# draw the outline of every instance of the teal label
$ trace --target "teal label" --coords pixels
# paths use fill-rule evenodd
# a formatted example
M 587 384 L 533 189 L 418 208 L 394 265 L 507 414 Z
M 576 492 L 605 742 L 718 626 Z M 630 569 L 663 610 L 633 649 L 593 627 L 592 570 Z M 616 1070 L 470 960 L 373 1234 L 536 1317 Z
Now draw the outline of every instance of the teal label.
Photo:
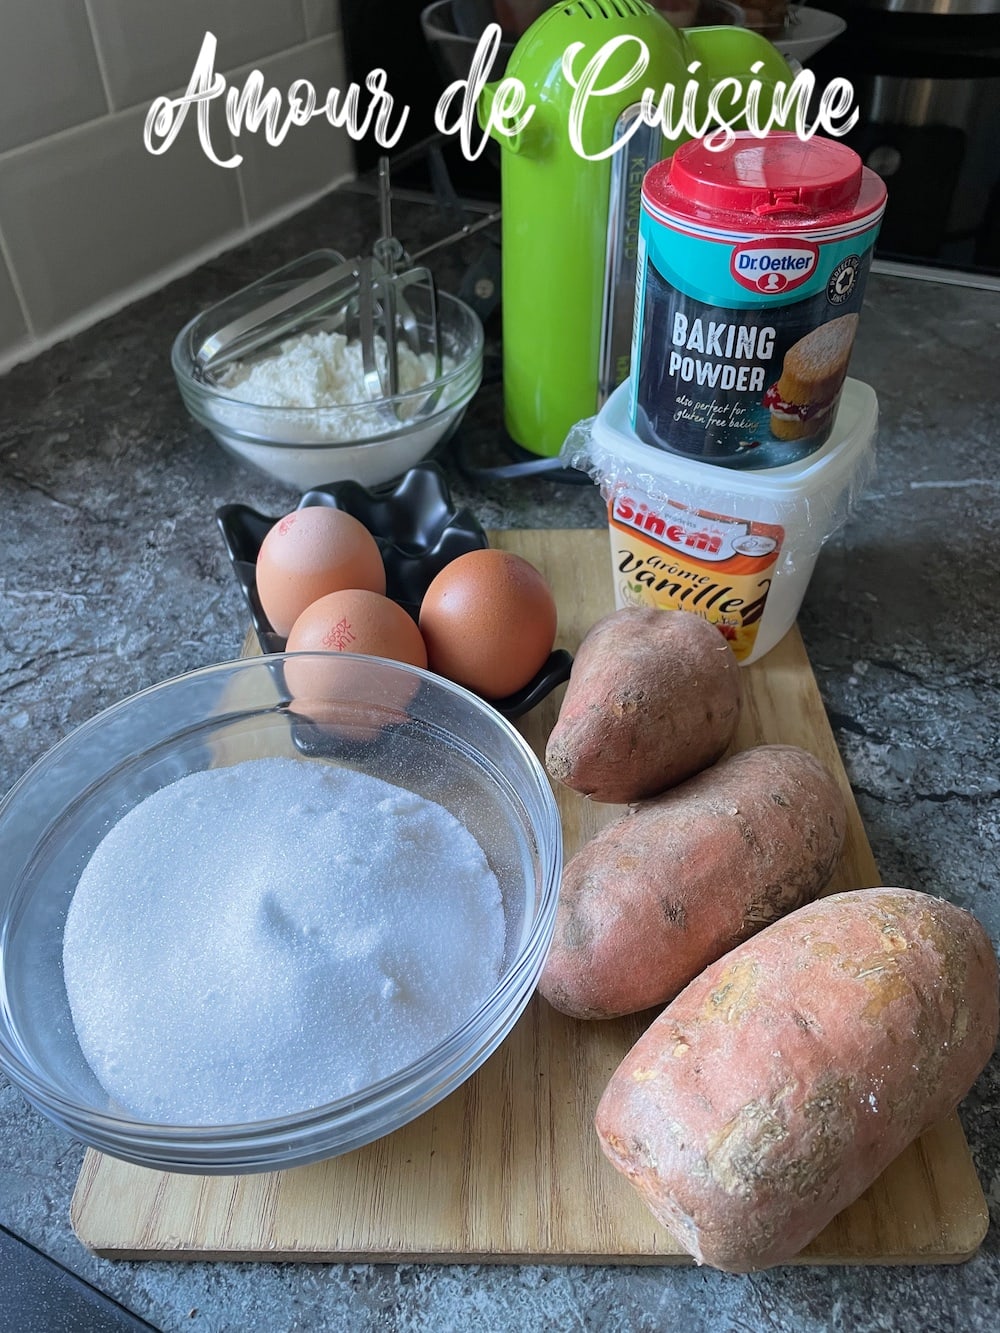
M 879 220 L 867 219 L 865 229 L 824 239 L 811 236 L 695 236 L 672 228 L 643 208 L 640 224 L 640 246 L 631 368 L 631 412 L 633 429 L 648 445 L 729 466 L 754 469 L 781 466 L 814 452 L 828 439 L 850 359 Z

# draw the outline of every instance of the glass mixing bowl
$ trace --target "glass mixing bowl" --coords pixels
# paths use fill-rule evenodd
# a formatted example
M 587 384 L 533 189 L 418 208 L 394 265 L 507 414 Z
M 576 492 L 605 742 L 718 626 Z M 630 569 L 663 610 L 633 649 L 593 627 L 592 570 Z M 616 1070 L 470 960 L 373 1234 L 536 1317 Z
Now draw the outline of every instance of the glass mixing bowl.
M 448 358 L 439 376 L 418 388 L 389 397 L 328 407 L 293 408 L 260 405 L 243 401 L 220 385 L 196 374 L 196 355 L 206 338 L 217 330 L 219 317 L 214 307 L 191 320 L 176 337 L 171 354 L 172 367 L 185 406 L 195 421 L 207 428 L 226 452 L 261 472 L 299 491 L 349 479 L 370 487 L 400 476 L 452 436 L 481 383 L 484 335 L 478 315 L 454 295 L 438 291 L 436 308 L 438 339 L 442 358 Z M 421 348 L 429 348 L 433 314 L 426 294 L 412 289 L 409 295 Z M 318 310 L 282 335 L 282 340 L 327 329 L 330 311 Z M 227 318 L 234 319 L 242 313 L 238 297 L 227 300 Z M 260 300 L 257 283 L 243 293 L 249 309 Z M 267 293 L 281 290 L 273 281 Z M 257 355 L 274 354 L 275 346 Z
M 366 1144 L 415 1118 L 464 1082 L 504 1040 L 531 997 L 552 937 L 562 854 L 559 815 L 543 768 L 518 732 L 494 710 L 466 691 L 424 671 L 375 658 L 336 654 L 337 675 L 329 677 L 331 654 L 280 654 L 207 667 L 149 688 L 104 711 L 68 735 L 29 770 L 0 805 L 0 1067 L 36 1108 L 72 1135 L 104 1153 L 151 1168 L 207 1174 L 226 1174 L 286 1168 L 333 1156 Z M 87 1064 L 76 1037 L 63 977 L 62 953 L 65 918 L 81 872 L 104 833 L 145 797 L 187 774 L 252 758 L 281 755 L 302 763 L 343 764 L 435 800 L 459 819 L 478 840 L 501 887 L 506 941 L 499 981 L 475 1013 L 420 1059 L 355 1094 L 276 1119 L 224 1125 L 173 1125 L 139 1120 L 111 1100 Z

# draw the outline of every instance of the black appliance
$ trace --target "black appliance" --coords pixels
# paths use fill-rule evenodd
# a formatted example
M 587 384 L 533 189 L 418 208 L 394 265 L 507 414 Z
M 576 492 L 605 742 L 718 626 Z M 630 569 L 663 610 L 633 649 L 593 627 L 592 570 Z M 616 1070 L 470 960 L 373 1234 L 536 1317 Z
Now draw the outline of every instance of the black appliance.
M 847 77 L 854 87 L 861 119 L 846 141 L 886 180 L 890 195 L 876 253 L 878 258 L 1000 278 L 1000 0 L 809 0 L 815 7 L 842 15 L 848 24 L 845 32 L 808 62 L 820 90 L 834 77 Z M 421 145 L 434 138 L 433 110 L 450 75 L 442 66 L 441 53 L 430 50 L 419 17 L 429 0 L 342 0 L 341 9 L 349 78 L 361 81 L 372 68 L 386 68 L 391 92 L 412 108 L 405 136 L 393 152 L 393 181 L 396 188 L 434 189 L 434 179 Z M 439 141 L 451 187 L 465 199 L 498 200 L 499 172 L 492 152 L 473 164 L 464 160 L 456 140 Z M 381 150 L 370 136 L 355 146 L 359 171 L 370 169 Z M 457 0 L 454 7 L 478 18 L 502 9 L 484 0 Z
M 886 181 L 890 196 L 876 251 L 880 258 L 1000 277 L 1000 0 L 822 0 L 820 7 L 839 13 L 848 21 L 844 34 L 809 62 L 821 89 L 834 75 L 849 78 L 854 87 L 861 120 L 846 140 Z
M 394 189 L 436 190 L 431 166 L 422 150 L 430 141 L 436 143 L 435 165 L 440 169 L 442 163 L 451 187 L 465 198 L 498 202 L 500 191 L 498 156 L 490 145 L 482 158 L 471 163 L 463 156 L 457 137 L 442 137 L 435 131 L 434 112 L 441 94 L 454 76 L 442 60 L 441 52 L 431 51 L 419 19 L 430 0 L 341 0 L 341 18 L 348 78 L 362 84 L 368 72 L 379 67 L 387 71 L 387 87 L 398 103 L 410 106 L 408 122 L 399 143 L 392 149 Z M 354 153 L 357 170 L 363 172 L 373 167 L 382 151 L 371 134 L 355 144 Z M 481 0 L 459 0 L 461 13 L 468 9 L 470 18 L 481 26 L 495 18 L 493 5 Z

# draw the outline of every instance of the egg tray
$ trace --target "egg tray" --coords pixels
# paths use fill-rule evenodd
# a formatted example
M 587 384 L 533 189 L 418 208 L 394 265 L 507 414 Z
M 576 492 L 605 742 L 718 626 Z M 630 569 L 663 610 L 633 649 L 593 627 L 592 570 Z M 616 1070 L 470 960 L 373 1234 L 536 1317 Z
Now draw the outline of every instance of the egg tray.
M 472 511 L 455 507 L 444 472 L 436 462 L 417 464 L 397 480 L 369 489 L 349 480 L 312 489 L 303 495 L 297 507 L 321 504 L 346 512 L 360 521 L 376 539 L 386 568 L 386 593 L 416 620 L 424 594 L 436 575 L 454 558 L 489 545 L 486 533 Z M 247 602 L 258 641 L 264 654 L 283 653 L 286 641 L 270 625 L 260 603 L 256 585 L 256 559 L 265 535 L 281 516 L 268 517 L 243 504 L 233 503 L 221 506 L 215 513 L 233 568 Z M 509 720 L 521 717 L 569 677 L 573 659 L 566 650 L 555 650 L 535 677 L 519 691 L 503 699 L 486 701 Z

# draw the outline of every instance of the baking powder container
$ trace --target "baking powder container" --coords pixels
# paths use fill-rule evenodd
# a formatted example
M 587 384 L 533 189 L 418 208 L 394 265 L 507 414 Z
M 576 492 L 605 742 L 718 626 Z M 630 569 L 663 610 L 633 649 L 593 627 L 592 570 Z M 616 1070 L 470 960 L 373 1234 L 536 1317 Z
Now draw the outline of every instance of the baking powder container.
M 818 450 L 830 436 L 856 332 L 873 248 L 886 200 L 885 185 L 850 148 L 838 142 L 778 133 L 759 138 L 743 133 L 725 150 L 712 152 L 702 140 L 692 140 L 647 173 L 643 183 L 628 415 L 635 432 L 647 445 L 732 468 L 750 469 L 783 466 Z
M 739 472 L 647 446 L 634 436 L 627 419 L 628 385 L 619 386 L 597 417 L 580 423 L 570 434 L 561 456 L 567 464 L 586 470 L 598 482 L 608 505 L 612 573 L 616 605 L 689 610 L 717 625 L 743 665 L 757 660 L 777 644 L 795 621 L 823 541 L 843 523 L 872 474 L 878 410 L 876 395 L 868 385 L 849 378 L 844 385 L 832 430 L 825 444 L 811 456 L 779 468 Z

